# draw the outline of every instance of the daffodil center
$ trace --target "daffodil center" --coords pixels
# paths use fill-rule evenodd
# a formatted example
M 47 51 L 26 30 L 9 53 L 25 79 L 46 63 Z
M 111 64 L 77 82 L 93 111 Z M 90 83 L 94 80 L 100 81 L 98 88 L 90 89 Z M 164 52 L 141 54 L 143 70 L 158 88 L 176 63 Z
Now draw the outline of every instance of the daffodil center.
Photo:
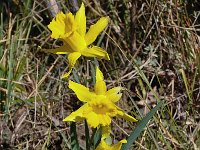
M 89 102 L 89 106 L 92 108 L 93 112 L 95 112 L 97 114 L 109 114 L 114 112 L 115 110 L 115 108 L 112 102 L 109 101 L 105 96 L 101 95 L 100 95 L 96 97 L 97 98 Z
M 63 35 L 67 37 L 70 36 L 75 30 L 76 32 L 77 26 L 77 25 L 75 21 L 74 17 L 72 13 L 68 13 L 64 19 L 64 22 L 65 26 L 64 24 L 65 28 L 65 35 Z
M 52 21 L 48 26 L 48 27 L 52 32 L 52 33 L 51 37 L 57 39 L 57 38 L 61 38 L 61 39 L 65 38 L 69 36 L 77 30 L 77 23 L 75 21 L 74 15 L 71 13 L 65 14 L 61 12 L 57 14 L 56 18 L 52 20 Z

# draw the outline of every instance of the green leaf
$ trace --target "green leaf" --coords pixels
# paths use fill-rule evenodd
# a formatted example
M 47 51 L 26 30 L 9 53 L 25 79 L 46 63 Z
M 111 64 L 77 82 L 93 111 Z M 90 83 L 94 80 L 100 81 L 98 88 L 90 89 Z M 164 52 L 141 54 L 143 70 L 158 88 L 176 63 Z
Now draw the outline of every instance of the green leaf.
M 102 128 L 100 127 L 101 128 L 96 128 L 98 129 L 94 131 L 94 135 L 92 139 L 93 141 L 93 142 L 95 149 L 100 142 L 102 134 Z
M 162 106 L 163 102 L 164 101 L 160 101 L 157 105 L 157 106 L 152 109 L 138 124 L 136 128 L 134 130 L 130 135 L 127 140 L 127 142 L 125 145 L 124 143 L 121 150 L 128 150 L 131 146 L 132 144 L 137 138 L 141 133 L 149 121 L 160 107 Z
M 85 138 L 86 142 L 86 149 L 90 149 L 90 140 L 89 129 L 86 119 L 85 121 L 85 134 L 86 140 Z
M 79 143 L 78 144 L 78 139 L 76 129 L 76 123 L 74 122 L 73 121 L 70 125 L 71 139 L 71 150 L 80 150 Z

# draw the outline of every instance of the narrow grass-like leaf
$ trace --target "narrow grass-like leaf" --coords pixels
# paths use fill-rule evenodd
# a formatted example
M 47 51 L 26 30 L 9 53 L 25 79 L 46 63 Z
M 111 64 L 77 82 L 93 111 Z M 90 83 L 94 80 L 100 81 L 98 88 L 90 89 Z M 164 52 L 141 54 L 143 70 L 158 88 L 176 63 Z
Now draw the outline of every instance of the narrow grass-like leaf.
M 190 108 L 191 103 L 192 105 L 192 100 L 191 93 L 189 87 L 188 81 L 187 80 L 186 75 L 183 69 L 180 69 L 180 71 L 182 75 L 185 86 L 186 90 L 189 100 L 189 105 L 190 103 L 189 108 Z
M 71 139 L 71 150 L 80 150 L 80 148 L 77 135 L 76 127 L 76 123 L 74 122 L 73 121 L 70 125 Z M 72 74 L 73 72 L 73 76 L 76 82 L 79 83 L 80 83 L 80 81 L 77 74 L 76 70 L 73 69 Z
M 95 71 L 96 68 L 95 67 L 97 66 L 92 63 L 94 62 L 90 63 L 91 71 L 92 81 L 94 85 L 96 81 L 95 75 L 96 77 L 96 69 Z
M 86 140 L 85 138 L 86 142 L 86 149 L 90 150 L 88 149 L 90 149 L 90 142 L 89 129 L 88 125 L 85 119 L 85 134 Z
M 78 144 L 78 139 L 76 129 L 76 123 L 74 122 L 73 121 L 70 125 L 71 139 L 71 150 L 80 150 L 79 143 Z
M 135 69 L 139 74 L 141 78 L 142 78 L 149 88 L 154 96 L 155 96 L 156 100 L 160 101 L 159 97 L 156 92 L 155 92 L 151 86 L 151 85 L 148 80 L 144 73 L 143 72 L 135 62 L 136 67 L 135 68 Z
M 77 73 L 77 69 L 76 71 L 75 67 L 72 71 L 73 76 L 74 80 L 78 83 L 80 83 L 79 77 Z
M 14 51 L 14 37 L 12 36 L 11 40 L 11 44 L 9 48 L 10 48 L 9 55 L 9 63 L 8 78 L 7 76 L 8 82 L 7 86 L 8 96 L 6 102 L 5 110 L 6 114 L 6 120 L 8 119 L 7 117 L 9 109 L 9 106 L 11 102 L 12 84 L 13 85 L 11 81 L 12 81 L 13 77 L 13 64 L 14 58 L 13 60 L 14 56 L 13 57 L 14 53 L 13 55 Z
M 6 68 L 4 66 L 2 62 L 3 52 L 4 52 L 3 48 L 3 44 L 0 44 L 0 78 L 3 78 L 6 72 Z M 3 35 L 4 37 L 3 32 L 3 13 L 1 13 L 0 16 L 0 39 L 3 39 Z M 5 95 L 1 90 L 0 93 L 0 110 L 4 109 L 3 108 L 2 104 L 2 100 L 5 99 Z M 5 87 L 5 83 L 4 85 L 3 81 L 0 81 L 0 87 L 3 88 Z M 0 10 L 3 9 L 3 8 L 4 7 L 0 6 Z M 0 12 L 2 12 L 1 10 Z
M 124 145 L 123 143 L 122 150 L 128 150 L 131 146 L 132 144 L 137 138 L 141 133 L 149 121 L 160 107 L 162 106 L 163 102 L 164 101 L 160 101 L 157 105 L 157 106 L 152 109 L 138 124 L 137 126 L 128 138 L 127 141 L 126 145 L 125 143 Z
M 97 128 L 95 128 L 95 130 L 94 128 L 90 139 L 90 144 L 89 142 L 90 148 L 92 146 L 94 142 L 94 138 L 97 131 Z
M 102 128 L 98 128 L 95 133 L 94 136 L 94 138 L 90 140 L 93 140 L 94 146 L 95 149 L 97 146 L 100 142 L 101 137 L 102 133 L 101 135 L 102 131 Z
M 63 139 L 63 142 L 64 146 L 63 147 L 67 149 L 70 149 L 70 143 L 68 139 L 67 138 L 67 137 L 64 132 L 60 131 L 59 131 Z M 55 128 L 59 130 L 59 128 L 57 127 Z
M 3 39 L 3 15 L 1 12 L 0 17 L 0 39 Z M 0 59 L 3 55 L 3 47 L 1 43 L 0 46 Z
M 47 138 L 44 143 L 42 147 L 42 150 L 46 150 L 48 147 L 50 143 L 51 137 L 51 131 L 52 123 L 52 119 L 50 125 L 50 126 L 47 132 L 48 132 L 48 134 Z

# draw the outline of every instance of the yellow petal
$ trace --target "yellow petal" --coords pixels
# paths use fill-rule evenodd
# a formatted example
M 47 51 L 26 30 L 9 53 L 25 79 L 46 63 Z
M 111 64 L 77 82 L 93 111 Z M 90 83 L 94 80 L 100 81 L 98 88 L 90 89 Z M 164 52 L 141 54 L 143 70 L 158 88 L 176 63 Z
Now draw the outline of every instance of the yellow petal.
M 106 92 L 106 95 L 109 100 L 115 103 L 116 102 L 121 98 L 122 94 L 120 93 L 119 93 L 122 88 L 123 87 L 115 87 L 111 89 Z
M 106 83 L 103 81 L 97 81 L 94 88 L 96 94 L 99 95 L 105 95 L 106 93 Z
M 118 94 L 111 94 L 107 96 L 108 99 L 114 103 L 120 100 L 122 96 L 122 93 Z
M 96 150 L 121 150 L 122 145 L 123 143 L 127 143 L 127 141 L 126 140 L 122 140 L 116 144 L 112 145 L 108 145 L 105 141 L 105 140 L 102 139 L 100 143 L 97 147 Z
M 68 77 L 71 73 L 72 72 L 72 68 L 69 68 L 71 69 L 60 78 L 68 78 Z
M 90 113 L 86 114 L 85 115 L 88 125 L 92 128 L 95 128 L 101 125 L 104 126 L 109 126 L 111 123 L 111 118 L 107 115 L 102 115 L 96 114 L 96 113 L 91 111 Z
M 109 21 L 109 17 L 103 17 L 99 19 L 96 24 L 92 25 L 87 33 L 86 32 L 85 38 L 86 44 L 89 45 L 93 43 L 96 39 L 97 37 L 100 33 L 101 32 L 103 31 L 106 26 L 107 26 Z
M 87 57 L 95 57 L 99 59 L 103 59 L 110 60 L 108 53 L 103 49 L 97 46 L 93 46 L 92 48 L 86 48 L 81 51 L 82 55 L 86 56 Z
M 116 106 L 118 109 L 118 113 L 117 117 L 123 118 L 124 119 L 128 121 L 135 122 L 139 121 L 138 120 L 131 116 L 127 114 L 122 110 L 120 110 L 122 109 Z
M 47 52 L 49 52 L 55 54 L 67 54 L 73 52 L 67 45 L 64 45 L 57 48 L 53 49 L 42 49 L 42 51 Z
M 128 121 L 135 122 L 139 121 L 138 120 L 131 116 L 125 113 L 123 113 L 125 114 L 121 117 Z
M 86 118 L 84 116 L 84 111 L 88 109 L 88 104 L 84 104 L 84 105 L 79 108 L 79 109 L 74 112 L 73 112 L 62 121 L 67 121 L 76 122 L 81 121 Z
M 78 27 L 77 26 L 77 31 L 80 35 L 84 37 L 86 32 L 86 23 L 85 8 L 83 3 L 82 3 L 80 8 L 77 12 L 75 17 L 75 21 Z
M 122 89 L 122 87 L 115 87 L 111 89 L 106 92 L 107 95 L 114 94 L 118 94 Z
M 107 144 L 104 140 L 103 138 L 95 150 L 111 150 L 111 146 Z
M 104 78 L 103 74 L 97 66 L 96 68 L 96 82 L 95 86 L 94 90 L 95 88 L 95 93 L 98 95 L 105 95 L 106 91 L 106 83 L 104 82 Z
M 77 60 L 81 55 L 81 53 L 77 52 L 72 52 L 74 53 L 70 53 L 68 56 L 69 70 L 66 74 L 65 74 L 60 78 L 67 78 L 71 72 L 73 67 L 74 67 L 75 64 Z
M 113 145 L 111 149 L 109 150 L 121 150 L 122 145 L 123 143 L 127 143 L 128 142 L 124 139 L 125 140 L 122 140 L 119 142 Z
M 96 67 L 96 82 L 103 81 L 104 81 L 104 77 L 102 72 L 100 71 L 99 67 Z
M 89 88 L 86 87 L 80 84 L 74 82 L 70 80 L 69 83 L 69 88 L 73 90 L 77 96 L 79 100 L 81 100 L 83 102 L 87 102 L 91 100 L 95 97 L 95 94 L 89 91 Z
M 75 64 L 77 60 L 81 55 L 81 53 L 77 52 L 73 52 L 75 53 L 70 53 L 68 56 L 69 66 L 70 68 L 74 67 Z
M 91 128 L 95 128 L 100 125 L 99 122 L 100 121 L 98 115 L 96 113 L 92 112 L 90 114 L 89 112 L 86 116 L 86 119 L 88 124 Z
M 98 117 L 100 121 L 99 120 L 100 125 L 105 126 L 109 126 L 111 123 L 111 119 L 108 115 L 104 114 L 105 115 L 97 115 L 100 117 Z

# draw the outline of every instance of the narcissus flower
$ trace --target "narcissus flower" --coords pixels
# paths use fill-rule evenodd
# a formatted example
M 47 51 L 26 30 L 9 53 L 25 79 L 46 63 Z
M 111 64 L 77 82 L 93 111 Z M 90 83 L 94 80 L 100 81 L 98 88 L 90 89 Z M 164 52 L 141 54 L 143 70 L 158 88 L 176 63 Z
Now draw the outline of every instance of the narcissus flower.
M 71 121 L 75 122 L 80 121 L 84 119 L 86 119 L 90 127 L 95 128 L 99 126 L 104 126 L 102 127 L 109 126 L 111 123 L 111 118 L 114 117 L 120 117 L 126 119 L 126 120 L 136 122 L 137 120 L 131 116 L 127 114 L 121 109 L 117 106 L 114 104 L 121 98 L 122 94 L 120 92 L 122 89 L 122 87 L 115 87 L 107 91 L 106 84 L 104 81 L 104 78 L 102 73 L 97 66 L 96 71 L 96 83 L 94 89 L 94 91 L 90 91 L 89 88 L 86 87 L 80 84 L 73 82 L 74 81 L 69 81 L 69 88 L 73 90 L 77 96 L 79 100 L 85 103 L 85 104 L 76 111 L 71 113 L 69 116 L 64 119 L 64 121 Z
M 110 60 L 108 53 L 103 49 L 97 46 L 92 46 L 91 44 L 95 41 L 97 37 L 104 29 L 108 24 L 109 20 L 109 17 L 103 17 L 98 20 L 96 24 L 92 25 L 89 29 L 87 33 L 86 32 L 86 23 L 85 8 L 83 2 L 80 8 L 77 12 L 75 16 L 71 13 L 64 14 L 63 12 L 58 13 L 56 16 L 48 26 L 48 27 L 52 32 L 52 33 L 51 37 L 55 39 L 60 39 L 63 43 L 64 44 L 60 47 L 55 49 L 43 49 L 44 51 L 49 52 L 56 54 L 68 54 L 69 70 L 63 77 L 68 77 L 72 70 L 78 58 L 82 55 L 88 57 L 97 57 L 95 58 Z
M 100 143 L 97 147 L 96 150 L 121 150 L 122 145 L 123 143 L 127 143 L 127 141 L 126 140 L 122 140 L 117 143 L 113 145 L 108 145 L 103 138 Z

